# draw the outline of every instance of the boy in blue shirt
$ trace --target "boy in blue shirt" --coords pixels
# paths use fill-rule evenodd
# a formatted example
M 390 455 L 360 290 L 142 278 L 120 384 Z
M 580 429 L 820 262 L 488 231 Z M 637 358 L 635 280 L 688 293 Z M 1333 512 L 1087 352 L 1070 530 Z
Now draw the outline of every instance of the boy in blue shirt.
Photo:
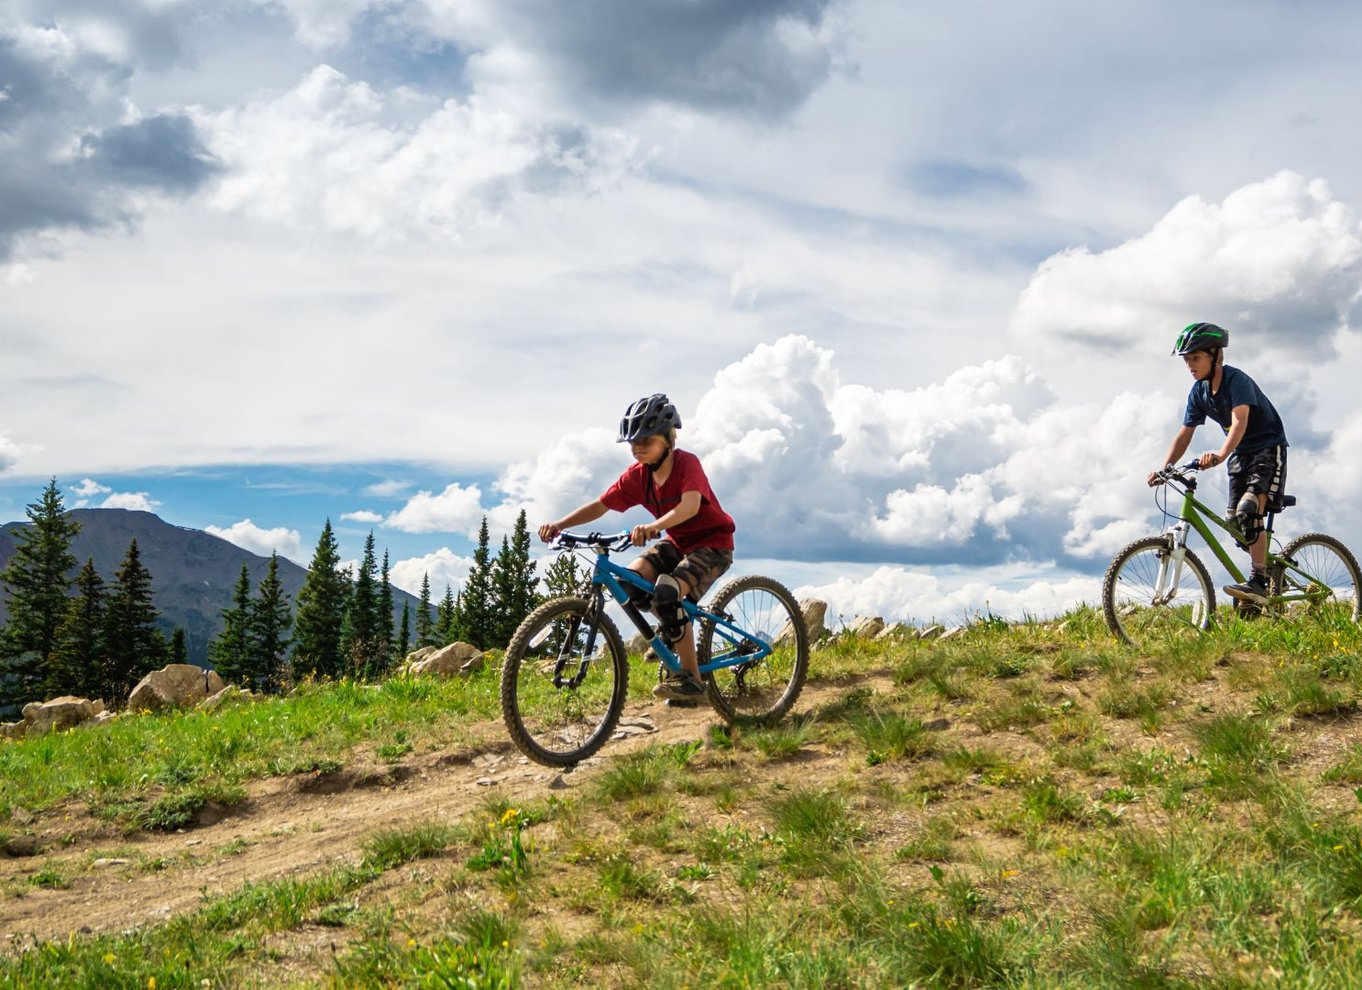
M 1163 463 L 1173 465 L 1183 456 L 1196 430 L 1208 417 L 1221 426 L 1226 436 L 1219 450 L 1202 454 L 1198 460 L 1203 471 L 1228 460 L 1229 498 L 1227 517 L 1236 522 L 1244 536 L 1253 566 L 1248 581 L 1223 587 L 1225 593 L 1243 603 L 1266 605 L 1268 592 L 1266 566 L 1267 539 L 1261 523 L 1266 511 L 1280 511 L 1285 487 L 1288 443 L 1280 417 L 1271 403 L 1248 374 L 1224 364 L 1224 351 L 1229 339 L 1229 332 L 1211 323 L 1195 323 L 1186 327 L 1177 339 L 1172 353 L 1181 356 L 1195 380 L 1187 400 L 1183 426 L 1173 438 Z M 1161 483 L 1155 471 L 1146 479 L 1151 487 Z

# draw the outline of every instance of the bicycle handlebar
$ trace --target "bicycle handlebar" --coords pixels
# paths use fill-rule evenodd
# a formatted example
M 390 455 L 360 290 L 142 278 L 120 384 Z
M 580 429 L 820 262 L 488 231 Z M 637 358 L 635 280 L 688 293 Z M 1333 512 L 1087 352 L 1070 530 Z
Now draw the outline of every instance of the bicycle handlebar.
M 632 534 L 628 531 L 623 531 L 618 533 L 606 534 L 595 532 L 583 534 L 578 533 L 560 532 L 555 540 L 555 546 L 566 549 L 582 546 L 599 547 L 618 552 L 629 548 L 632 544 Z

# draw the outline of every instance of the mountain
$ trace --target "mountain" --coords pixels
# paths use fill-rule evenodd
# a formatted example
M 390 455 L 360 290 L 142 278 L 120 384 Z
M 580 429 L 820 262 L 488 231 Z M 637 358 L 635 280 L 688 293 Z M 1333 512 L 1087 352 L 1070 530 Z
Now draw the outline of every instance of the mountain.
M 111 584 L 133 538 L 137 540 L 141 562 L 153 577 L 154 603 L 160 615 L 162 629 L 168 638 L 177 625 L 185 629 L 189 660 L 202 666 L 207 663 L 207 644 L 221 631 L 221 611 L 231 607 L 231 595 L 244 563 L 247 567 L 253 596 L 267 572 L 269 560 L 204 531 L 168 524 L 153 513 L 120 509 L 74 509 L 68 515 L 82 527 L 70 546 L 79 566 L 91 558 L 102 579 Z M 306 569 L 280 556 L 278 574 L 293 607 L 305 579 Z M 26 521 L 4 524 L 0 529 L 0 570 L 6 565 L 17 544 L 12 533 L 32 525 Z M 403 602 L 410 604 L 413 623 L 420 599 L 394 587 L 395 629 L 399 623 Z M 6 596 L 0 592 L 0 624 L 7 620 Z

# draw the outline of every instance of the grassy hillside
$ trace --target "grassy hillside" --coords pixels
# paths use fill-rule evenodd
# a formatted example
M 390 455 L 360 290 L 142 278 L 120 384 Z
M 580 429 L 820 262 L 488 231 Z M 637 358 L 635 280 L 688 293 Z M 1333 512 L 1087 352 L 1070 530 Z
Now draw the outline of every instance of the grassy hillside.
M 770 730 L 727 729 L 710 715 L 651 706 L 649 666 L 634 664 L 631 713 L 647 712 L 663 731 L 610 744 L 597 761 L 563 778 L 526 769 L 488 781 L 479 765 L 512 764 L 497 717 L 494 669 L 466 681 L 331 685 L 213 716 L 137 717 L 97 729 L 0 745 L 0 842 L 37 855 L 0 859 L 0 929 L 19 932 L 14 916 L 77 918 L 153 877 L 170 889 L 204 892 L 159 922 L 15 939 L 0 953 L 0 987 L 402 986 L 839 987 L 1362 987 L 1362 734 L 1362 634 L 1332 616 L 1227 624 L 1188 647 L 1145 655 L 1117 646 L 1091 611 L 1058 622 L 1011 627 L 985 622 L 944 643 L 838 641 L 814 654 L 813 678 L 794 716 Z M 375 807 L 362 832 L 319 865 L 265 878 L 233 865 L 251 861 L 248 846 L 304 839 L 312 801 L 329 819 Z M 405 795 L 401 818 L 380 806 L 386 794 Z M 350 785 L 285 787 L 285 782 L 342 780 Z

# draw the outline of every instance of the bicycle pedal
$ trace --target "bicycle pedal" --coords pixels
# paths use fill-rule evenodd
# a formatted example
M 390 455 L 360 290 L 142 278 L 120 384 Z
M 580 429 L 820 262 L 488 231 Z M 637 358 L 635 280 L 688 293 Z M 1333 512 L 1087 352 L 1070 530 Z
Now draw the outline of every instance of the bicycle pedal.
M 699 707 L 700 702 L 695 700 L 670 699 L 664 699 L 664 704 L 669 707 L 682 708 L 695 708 Z

